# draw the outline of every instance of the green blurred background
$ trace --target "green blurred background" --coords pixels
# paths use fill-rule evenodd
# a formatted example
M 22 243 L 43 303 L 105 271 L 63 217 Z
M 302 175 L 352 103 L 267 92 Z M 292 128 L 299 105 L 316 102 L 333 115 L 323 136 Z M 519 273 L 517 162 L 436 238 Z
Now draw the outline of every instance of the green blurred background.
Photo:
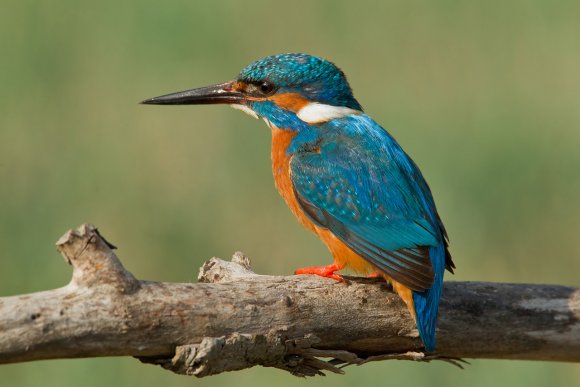
M 137 105 L 144 98 L 233 78 L 244 65 L 263 56 L 283 52 L 306 52 L 332 59 L 347 73 L 355 94 L 370 115 L 389 129 L 420 166 L 431 186 L 450 236 L 458 274 L 448 279 L 550 283 L 580 286 L 580 204 L 580 3 L 573 1 L 388 2 L 370 1 L 140 1 L 4 0 L 0 17 L 0 295 L 10 295 L 62 286 L 70 279 L 70 269 L 56 253 L 53 242 L 68 229 L 86 221 L 96 224 L 115 245 L 126 267 L 139 278 L 178 282 L 193 281 L 202 262 L 213 255 L 228 257 L 238 248 L 250 256 L 258 273 L 288 274 L 298 266 L 329 263 L 330 257 L 321 243 L 299 226 L 276 193 L 270 171 L 268 128 L 263 124 L 227 107 L 161 107 Z M 474 361 L 464 372 L 446 364 L 381 363 L 347 368 L 347 375 L 301 381 L 280 371 L 260 368 L 198 380 L 174 375 L 130 358 L 45 361 L 0 367 L 1 386 L 95 386 L 110 385 L 219 386 L 364 385 L 409 385 L 484 386 L 497 383 L 514 386 L 580 385 L 580 369 L 576 365 L 509 361 Z

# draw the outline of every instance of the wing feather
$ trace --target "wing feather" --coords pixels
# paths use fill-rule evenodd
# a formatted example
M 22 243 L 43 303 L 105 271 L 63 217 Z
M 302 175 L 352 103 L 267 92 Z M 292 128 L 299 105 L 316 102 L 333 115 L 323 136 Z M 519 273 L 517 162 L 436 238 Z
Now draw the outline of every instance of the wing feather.
M 416 291 L 424 291 L 432 286 L 434 279 L 433 267 L 428 248 L 445 242 L 445 236 L 428 187 L 417 167 L 388 133 L 370 119 L 360 116 L 345 125 L 328 127 L 323 139 L 318 139 L 316 147 L 309 146 L 297 151 L 292 158 L 290 165 L 295 196 L 302 209 L 317 225 L 329 229 L 343 242 L 363 258 L 395 280 Z

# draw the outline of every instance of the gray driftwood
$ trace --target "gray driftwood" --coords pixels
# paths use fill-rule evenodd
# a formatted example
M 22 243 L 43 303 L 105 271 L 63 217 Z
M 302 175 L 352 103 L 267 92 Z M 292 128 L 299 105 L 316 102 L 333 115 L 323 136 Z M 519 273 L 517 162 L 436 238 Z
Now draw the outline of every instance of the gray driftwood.
M 420 360 L 474 358 L 540 360 L 580 362 L 580 289 L 565 286 L 461 282 L 446 282 L 440 310 L 437 353 L 424 355 L 415 326 L 404 304 L 383 281 L 363 278 L 350 278 L 349 285 L 313 276 L 262 276 L 251 271 L 248 258 L 237 252 L 230 263 L 214 258 L 205 263 L 195 284 L 163 283 L 138 280 L 123 267 L 111 248 L 92 225 L 83 225 L 77 230 L 67 232 L 57 243 L 58 249 L 73 267 L 72 280 L 66 287 L 43 292 L 0 298 L 0 364 L 46 359 L 107 356 L 134 356 L 145 362 L 157 364 L 178 373 L 203 376 L 260 365 L 280 368 L 300 376 L 342 371 L 340 367 L 347 364 L 361 364 L 373 360 L 396 359 Z

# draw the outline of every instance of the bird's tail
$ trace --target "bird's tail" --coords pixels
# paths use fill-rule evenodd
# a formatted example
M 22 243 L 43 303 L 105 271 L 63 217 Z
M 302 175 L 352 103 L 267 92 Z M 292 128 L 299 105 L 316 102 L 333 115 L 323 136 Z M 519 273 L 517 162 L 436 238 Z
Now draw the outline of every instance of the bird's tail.
M 429 253 L 435 274 L 434 282 L 431 288 L 422 292 L 413 291 L 413 300 L 415 309 L 416 321 L 420 336 L 427 352 L 434 352 L 436 341 L 435 334 L 438 312 L 438 307 L 442 289 L 443 277 L 445 268 L 446 252 L 444 244 L 442 243 L 437 246 L 430 247 Z

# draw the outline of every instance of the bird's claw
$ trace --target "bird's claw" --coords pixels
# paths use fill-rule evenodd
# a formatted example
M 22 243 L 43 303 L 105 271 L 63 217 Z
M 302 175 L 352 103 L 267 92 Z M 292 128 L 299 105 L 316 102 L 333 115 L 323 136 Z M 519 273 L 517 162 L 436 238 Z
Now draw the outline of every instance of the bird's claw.
M 296 269 L 295 272 L 296 275 L 302 275 L 307 274 L 320 276 L 333 279 L 339 282 L 347 283 L 347 281 L 344 277 L 340 275 L 335 273 L 336 271 L 340 270 L 344 267 L 335 263 L 325 266 L 309 267 Z

